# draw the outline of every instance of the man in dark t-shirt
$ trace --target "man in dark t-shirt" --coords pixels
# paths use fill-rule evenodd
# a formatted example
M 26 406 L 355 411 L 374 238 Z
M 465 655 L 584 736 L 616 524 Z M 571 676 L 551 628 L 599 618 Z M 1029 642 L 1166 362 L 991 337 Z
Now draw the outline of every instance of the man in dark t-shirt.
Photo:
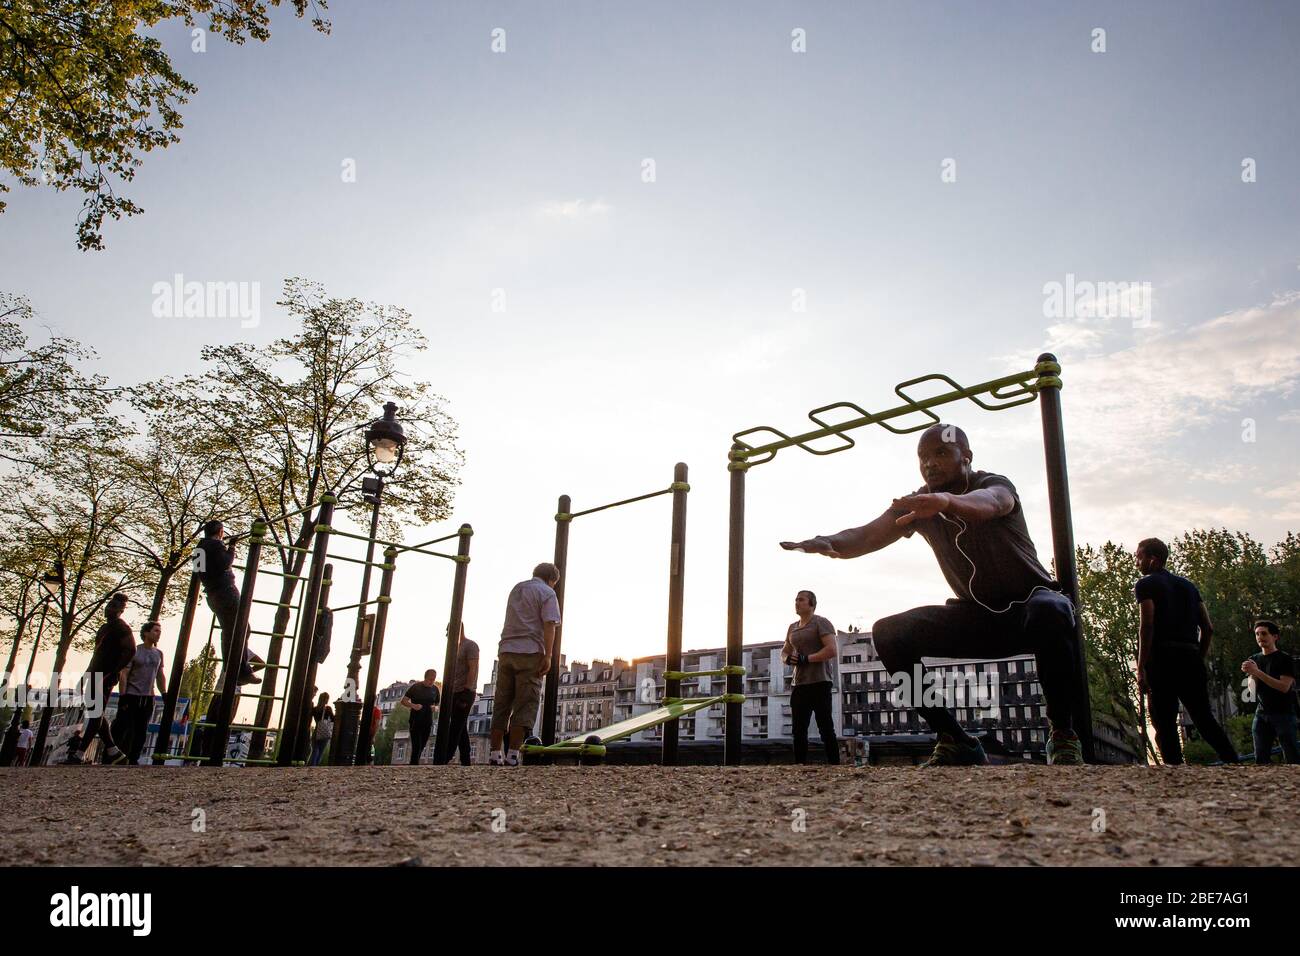
M 234 540 L 224 544 L 225 533 L 222 522 L 214 519 L 204 524 L 204 538 L 199 542 L 195 566 L 204 587 L 206 602 L 218 621 L 222 636 L 223 658 L 229 659 L 240 603 L 240 594 L 232 567 L 234 559 Z M 239 679 L 240 685 L 261 683 L 252 670 L 255 664 L 261 664 L 261 659 L 250 652 L 245 639 Z
M 106 621 L 97 631 L 95 648 L 85 674 L 83 695 L 88 706 L 94 706 L 99 713 L 89 719 L 77 750 L 70 749 L 67 763 L 78 764 L 82 762 L 82 754 L 96 736 L 102 738 L 104 746 L 102 762 L 106 764 L 126 763 L 128 758 L 116 745 L 112 733 L 110 723 L 103 715 L 109 696 L 121 673 L 130 664 L 136 649 L 134 637 L 130 627 L 121 618 L 128 601 L 126 594 L 117 591 L 110 599 L 105 609 Z
M 1180 700 L 1203 738 L 1216 752 L 1223 763 L 1238 763 L 1238 753 L 1211 710 L 1204 659 L 1209 651 L 1213 628 L 1197 587 L 1189 580 L 1165 570 L 1169 548 L 1158 538 L 1141 540 L 1133 556 L 1143 576 L 1135 586 L 1135 595 L 1140 607 L 1139 651 L 1137 664 L 1139 691 L 1147 695 L 1161 757 L 1165 764 L 1175 765 L 1184 762 L 1178 726 L 1178 710 Z
M 1241 670 L 1251 678 L 1254 685 L 1257 705 L 1252 726 L 1256 764 L 1271 764 L 1274 737 L 1280 743 L 1285 764 L 1300 764 L 1300 744 L 1297 740 L 1297 708 L 1295 662 L 1290 655 L 1278 649 L 1280 630 L 1275 621 L 1261 620 L 1254 624 L 1255 639 L 1261 650 L 1241 664 Z
M 435 669 L 430 669 L 425 672 L 424 679 L 411 685 L 398 704 L 411 710 L 409 722 L 411 746 L 410 765 L 417 765 L 432 731 L 434 715 L 440 702 L 440 690 L 435 684 L 437 673 Z
M 936 750 L 925 766 L 987 764 L 987 758 L 979 741 L 964 731 L 948 707 L 923 706 L 923 688 L 912 678 L 923 657 L 999 658 L 1030 652 L 1036 656 L 1049 724 L 1047 754 L 1049 764 L 1082 764 L 1081 744 L 1072 726 L 1071 699 L 1076 679 L 1074 640 L 1076 628 L 1074 605 L 1039 562 L 1015 488 L 1005 476 L 971 469 L 973 455 L 965 433 L 953 425 L 935 424 L 922 433 L 917 449 L 924 487 L 897 500 L 870 524 L 800 542 L 782 542 L 783 548 L 847 559 L 874 552 L 916 532 L 929 544 L 956 599 L 883 618 L 872 628 L 872 639 L 882 662 L 896 681 L 907 680 L 913 707 L 937 734 Z

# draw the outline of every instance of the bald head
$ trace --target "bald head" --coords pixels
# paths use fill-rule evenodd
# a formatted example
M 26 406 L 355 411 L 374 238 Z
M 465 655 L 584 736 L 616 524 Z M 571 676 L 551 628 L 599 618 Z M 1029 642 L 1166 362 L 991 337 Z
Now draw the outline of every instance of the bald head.
M 922 476 L 930 491 L 960 491 L 967 479 L 973 456 L 966 433 L 959 427 L 945 423 L 936 423 L 922 432 L 917 449 L 919 464 Z

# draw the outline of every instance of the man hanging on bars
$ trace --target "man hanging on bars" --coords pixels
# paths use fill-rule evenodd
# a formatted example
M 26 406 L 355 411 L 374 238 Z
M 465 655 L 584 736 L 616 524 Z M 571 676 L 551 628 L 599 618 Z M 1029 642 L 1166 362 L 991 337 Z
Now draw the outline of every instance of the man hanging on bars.
M 234 559 L 235 538 L 227 544 L 222 543 L 225 536 L 222 522 L 214 519 L 204 524 L 204 537 L 198 545 L 200 563 L 197 568 L 204 588 L 206 602 L 218 621 L 222 636 L 223 659 L 229 658 L 240 601 L 240 594 L 232 567 Z M 254 673 L 254 667 L 262 664 L 261 658 L 251 653 L 246 639 L 239 681 L 240 685 L 261 683 Z
M 944 576 L 957 597 L 942 605 L 921 607 L 878 620 L 871 631 L 876 651 L 895 682 L 911 689 L 910 704 L 938 735 L 935 750 L 924 766 L 987 764 L 981 742 L 965 732 L 947 706 L 925 706 L 921 682 L 915 679 L 922 657 L 999 658 L 1030 652 L 1036 656 L 1050 726 L 1046 750 L 1049 764 L 1081 764 L 1080 740 L 1072 727 L 1070 703 L 1076 682 L 1074 606 L 1038 560 L 1014 485 L 1003 475 L 972 470 L 973 455 L 965 432 L 953 425 L 935 424 L 922 433 L 918 446 L 919 467 L 925 484 L 914 493 L 897 498 L 878 518 L 863 526 L 798 542 L 782 542 L 782 548 L 849 559 L 874 552 L 918 531 L 932 549 Z

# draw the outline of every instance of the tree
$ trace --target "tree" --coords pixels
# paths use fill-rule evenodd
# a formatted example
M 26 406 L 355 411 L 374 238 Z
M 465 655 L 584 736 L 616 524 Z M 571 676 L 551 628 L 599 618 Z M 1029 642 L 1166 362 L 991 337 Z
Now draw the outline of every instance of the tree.
M 145 152 L 178 142 L 182 119 L 180 108 L 198 88 L 181 76 L 150 29 L 174 19 L 191 26 L 206 17 L 208 31 L 235 44 L 269 38 L 269 7 L 280 7 L 283 0 L 8 0 L 0 5 L 0 165 L 25 186 L 49 185 L 59 191 L 76 190 L 85 196 L 77 226 L 78 248 L 101 250 L 103 219 L 139 214 L 141 207 L 116 192 L 115 184 L 132 180 Z M 298 18 L 311 14 L 313 28 L 328 34 L 330 24 L 319 15 L 327 0 L 288 0 Z
M 59 613 L 59 639 L 52 669 L 56 679 L 61 675 L 73 643 L 88 627 L 92 628 L 112 593 L 141 583 L 141 569 L 114 557 L 112 550 L 115 527 L 131 503 L 124 493 L 126 482 L 121 465 L 122 450 L 111 429 L 97 429 L 58 441 L 44 470 L 29 472 L 19 484 L 21 490 L 4 501 L 2 506 L 9 523 L 18 522 L 28 530 L 29 539 L 63 565 L 66 584 L 50 609 Z M 54 703 L 43 707 L 33 753 L 42 754 Z
M 5 528 L 4 540 L 18 543 L 7 546 L 0 554 L 0 614 L 11 623 L 4 631 L 11 636 L 11 645 L 4 671 L 4 681 L 9 682 L 15 666 L 18 651 L 29 625 L 39 614 L 46 594 L 40 583 L 41 575 L 53 569 L 53 559 L 48 552 L 29 544 L 19 528 Z
M 365 507 L 360 486 L 366 471 L 366 453 L 361 430 L 378 415 L 384 401 L 395 400 L 408 440 L 400 474 L 386 484 L 381 534 L 396 538 L 404 522 L 430 523 L 449 518 L 462 455 L 456 446 L 456 424 L 428 383 L 410 380 L 402 363 L 427 348 L 427 341 L 404 309 L 351 299 L 329 298 L 319 284 L 293 278 L 286 280 L 280 305 L 299 321 L 298 332 L 267 345 L 236 344 L 204 348 L 205 373 L 181 382 L 193 423 L 212 445 L 230 449 L 235 487 L 256 516 L 267 523 L 270 539 L 264 552 L 284 573 L 272 633 L 286 634 L 295 590 L 315 534 L 315 505 L 327 490 L 337 496 L 339 517 Z M 279 664 L 283 640 L 272 636 L 266 658 L 269 664 Z M 260 700 L 255 725 L 268 726 L 273 701 Z M 279 674 L 269 667 L 260 692 L 274 696 Z M 252 751 L 261 754 L 262 737 L 255 733 Z
M 85 376 L 78 370 L 78 363 L 95 358 L 95 352 L 68 338 L 52 336 L 43 344 L 31 344 L 22 324 L 34 322 L 33 308 L 26 298 L 0 292 L 0 459 L 13 463 L 29 463 L 42 457 L 39 442 L 105 419 L 113 393 L 101 376 Z
M 409 725 L 410 711 L 404 707 L 396 707 L 389 713 L 384 726 L 374 735 L 373 742 L 375 754 L 375 765 L 391 765 L 392 759 L 393 738 L 398 731 L 409 731 Z
M 127 482 L 126 492 L 133 501 L 116 522 L 117 542 L 114 549 L 146 566 L 155 577 L 149 619 L 160 619 L 181 593 L 172 586 L 178 572 L 187 564 L 202 535 L 202 525 L 211 519 L 240 522 L 249 511 L 225 465 L 230 449 L 207 441 L 212 435 L 193 431 L 179 388 L 165 380 L 137 390 L 133 400 L 146 412 L 144 435 L 122 453 Z

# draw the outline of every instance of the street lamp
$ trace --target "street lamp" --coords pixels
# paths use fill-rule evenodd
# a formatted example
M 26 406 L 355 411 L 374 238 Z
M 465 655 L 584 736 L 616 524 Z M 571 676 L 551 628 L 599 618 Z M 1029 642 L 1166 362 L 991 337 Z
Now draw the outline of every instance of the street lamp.
M 392 477 L 400 464 L 407 439 L 403 428 L 396 416 L 398 406 L 393 402 L 386 402 L 382 417 L 371 422 L 364 434 L 368 469 L 372 473 L 362 479 L 363 499 L 372 506 L 371 520 L 352 649 L 347 670 L 346 690 L 353 695 L 353 700 L 335 707 L 340 731 L 337 738 L 339 746 L 332 749 L 331 762 L 337 765 L 351 763 L 364 764 L 369 762 L 369 744 L 375 730 L 357 697 L 369 598 L 369 589 L 384 481 Z M 368 733 L 361 733 L 363 727 L 368 729 Z
M 60 598 L 65 582 L 64 564 L 60 561 L 56 561 L 53 570 L 45 572 L 40 581 L 42 587 L 50 598 Z

